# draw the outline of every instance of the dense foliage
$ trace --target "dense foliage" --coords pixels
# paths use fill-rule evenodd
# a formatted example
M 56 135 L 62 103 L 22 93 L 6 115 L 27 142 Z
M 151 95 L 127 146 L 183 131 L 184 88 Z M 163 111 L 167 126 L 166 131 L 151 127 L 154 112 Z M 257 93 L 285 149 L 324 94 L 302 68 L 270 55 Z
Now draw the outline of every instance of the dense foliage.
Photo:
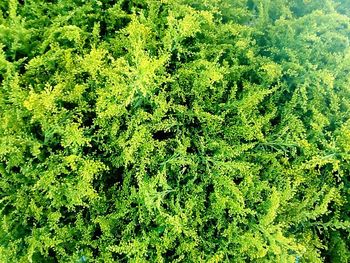
M 350 0 L 342 0 L 107 0 L 1 0 L 0 8 L 0 262 L 326 262 L 350 262 L 350 46 Z

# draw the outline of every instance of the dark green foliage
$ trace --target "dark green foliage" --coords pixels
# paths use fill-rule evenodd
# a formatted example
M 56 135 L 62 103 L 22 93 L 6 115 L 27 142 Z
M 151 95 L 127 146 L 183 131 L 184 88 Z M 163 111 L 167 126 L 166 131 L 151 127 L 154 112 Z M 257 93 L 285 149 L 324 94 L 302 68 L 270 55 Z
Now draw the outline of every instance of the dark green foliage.
M 350 181 L 350 24 L 349 1 L 223 0 L 159 0 L 131 1 L 85 0 L 75 1 L 5 0 L 0 4 L 0 262 L 333 262 L 344 263 L 350 261 Z

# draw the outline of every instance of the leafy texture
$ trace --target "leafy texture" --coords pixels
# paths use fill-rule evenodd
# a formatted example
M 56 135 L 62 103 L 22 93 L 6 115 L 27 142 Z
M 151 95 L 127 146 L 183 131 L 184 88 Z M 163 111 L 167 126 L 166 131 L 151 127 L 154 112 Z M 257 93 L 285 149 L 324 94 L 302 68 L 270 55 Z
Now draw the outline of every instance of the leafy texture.
M 83 0 L 78 1 L 2 0 L 0 7 L 0 262 L 340 262 L 349 262 L 350 160 L 350 4 L 348 0 L 321 1 L 193 0 L 131 1 Z

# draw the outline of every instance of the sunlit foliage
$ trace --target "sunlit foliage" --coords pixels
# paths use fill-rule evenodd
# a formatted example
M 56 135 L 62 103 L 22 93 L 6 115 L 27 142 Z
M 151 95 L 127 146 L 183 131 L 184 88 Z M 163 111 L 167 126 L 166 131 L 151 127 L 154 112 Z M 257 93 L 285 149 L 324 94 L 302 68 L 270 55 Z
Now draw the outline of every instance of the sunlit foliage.
M 128 1 L 90 0 L 43 1 L 39 0 L 1 0 L 0 9 L 0 262 L 313 262 L 349 262 L 350 196 L 350 2 L 346 0 L 132 0 Z

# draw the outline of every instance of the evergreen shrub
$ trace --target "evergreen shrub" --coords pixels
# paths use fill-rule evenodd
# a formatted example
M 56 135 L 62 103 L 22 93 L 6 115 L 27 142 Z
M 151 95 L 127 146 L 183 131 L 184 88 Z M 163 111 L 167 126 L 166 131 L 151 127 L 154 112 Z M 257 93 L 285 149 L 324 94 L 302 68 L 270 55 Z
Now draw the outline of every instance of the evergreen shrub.
M 0 9 L 0 262 L 288 262 L 332 262 L 345 263 L 350 261 L 350 46 L 350 0 L 50 0 L 1 0 Z

